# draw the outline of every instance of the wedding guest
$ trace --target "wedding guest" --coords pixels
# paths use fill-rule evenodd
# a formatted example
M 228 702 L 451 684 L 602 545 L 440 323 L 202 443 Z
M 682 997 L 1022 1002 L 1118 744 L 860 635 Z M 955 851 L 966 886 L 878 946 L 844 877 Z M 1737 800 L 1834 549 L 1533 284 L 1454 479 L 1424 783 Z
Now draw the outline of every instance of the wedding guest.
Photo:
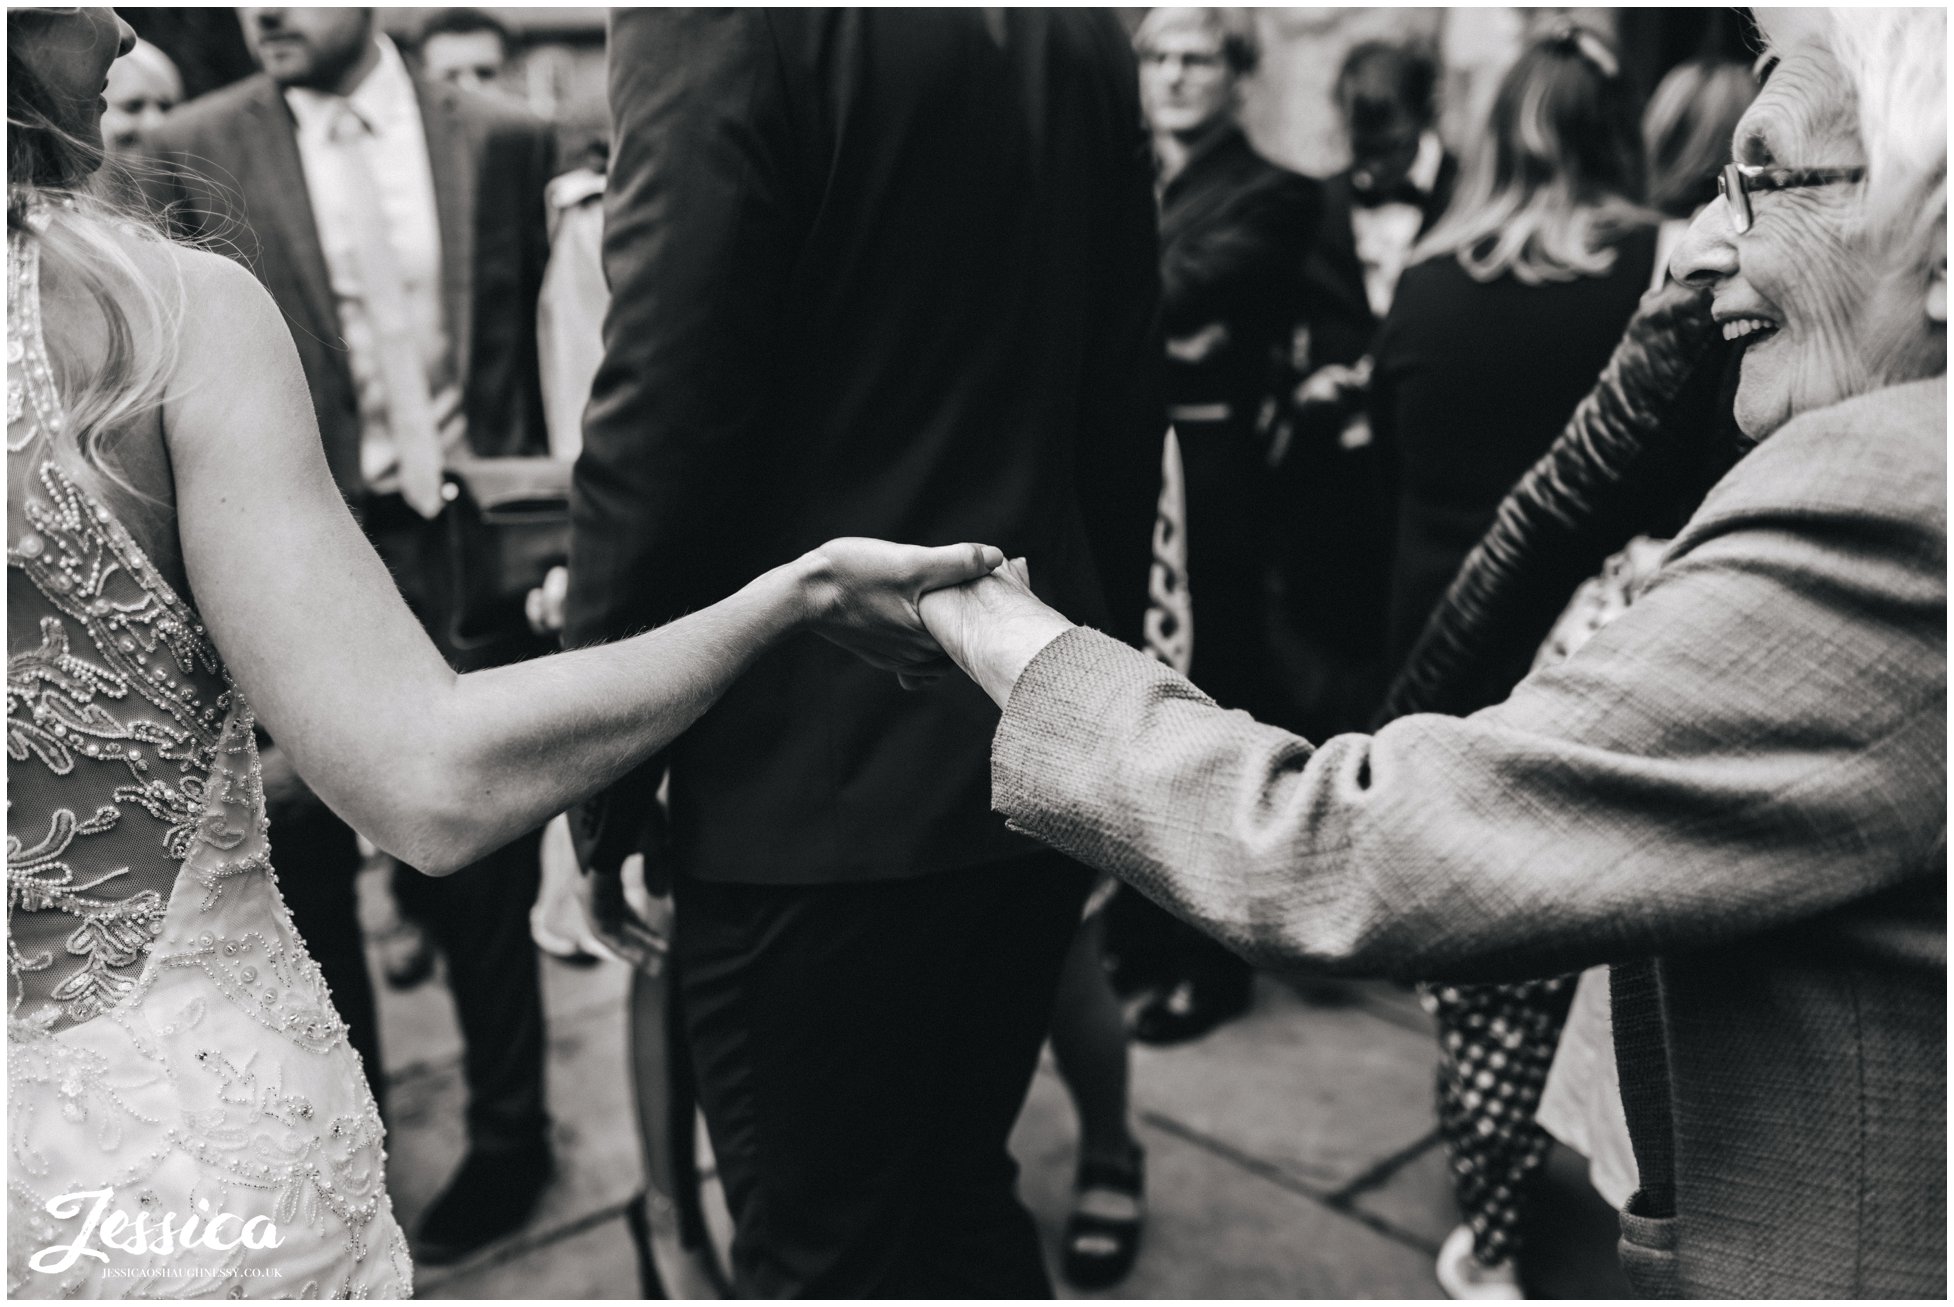
M 1652 94 L 1640 122 L 1647 171 L 1649 204 L 1664 215 L 1658 243 L 1658 275 L 1695 214 L 1717 197 L 1716 179 L 1729 154 L 1729 145 L 1737 125 L 1758 91 L 1757 78 L 1746 64 L 1731 60 L 1705 58 L 1684 62 L 1665 75 Z
M 416 46 L 422 75 L 430 82 L 451 85 L 473 92 L 502 93 L 505 89 L 505 78 L 513 43 L 507 26 L 479 8 L 437 8 L 421 26 Z
M 111 151 L 126 152 L 138 146 L 143 133 L 153 130 L 184 97 L 183 81 L 174 63 L 158 47 L 139 39 L 129 53 L 112 63 L 103 97 L 107 104 L 102 123 L 105 142 Z
M 726 576 L 789 553 L 810 533 L 883 531 L 928 540 L 967 533 L 1043 557 L 1039 588 L 1065 610 L 1138 639 L 1160 453 L 1155 218 L 1131 52 L 1115 17 L 1069 10 L 627 10 L 613 16 L 609 64 L 613 138 L 604 256 L 613 299 L 576 477 L 566 636 L 572 646 L 689 612 Z M 639 847 L 674 889 L 673 965 L 714 1154 L 733 1218 L 735 1288 L 744 1295 L 1026 1297 L 1051 1293 L 1036 1231 L 1018 1198 L 1006 1139 L 1025 1099 L 1091 875 L 1005 829 L 985 801 L 989 705 L 961 682 L 916 695 L 809 642 L 788 642 L 670 749 L 572 820 L 598 877 Z M 669 848 L 654 797 L 670 771 Z
M 1450 205 L 1459 175 L 1458 162 L 1436 135 L 1438 67 L 1431 55 L 1417 46 L 1368 40 L 1353 47 L 1339 67 L 1333 93 L 1351 157 L 1350 165 L 1324 182 L 1321 226 L 1310 257 L 1305 376 L 1326 365 L 1349 367 L 1363 358 L 1392 304 L 1398 282 L 1415 246 Z
M 1655 215 L 1635 205 L 1643 183 L 1632 102 L 1611 50 L 1594 34 L 1570 26 L 1536 43 L 1506 73 L 1450 209 L 1417 247 L 1377 341 L 1370 404 L 1373 429 L 1402 489 L 1391 594 L 1390 651 L 1399 663 L 1515 481 L 1550 445 L 1596 380 L 1652 277 Z M 1439 1120 L 1463 1223 L 1440 1249 L 1438 1279 L 1453 1294 L 1515 1294 L 1526 1188 L 1550 1143 L 1532 1114 L 1572 992 L 1573 977 L 1543 976 L 1506 986 L 1435 986 L 1423 994 L 1440 1030 Z
M 463 631 L 453 597 L 460 560 L 451 553 L 446 465 L 461 456 L 540 453 L 545 447 L 534 327 L 546 248 L 543 191 L 552 173 L 553 137 L 547 126 L 517 107 L 415 75 L 366 9 L 250 8 L 240 14 L 263 73 L 183 107 L 151 135 L 151 147 L 171 166 L 172 207 L 187 235 L 235 243 L 294 325 L 328 466 L 415 611 L 457 668 L 482 668 L 539 652 L 520 612 L 497 616 L 482 631 Z M 392 882 L 403 912 L 429 932 L 444 958 L 466 1051 L 468 1153 L 418 1230 L 418 1254 L 429 1263 L 451 1260 L 523 1225 L 553 1172 L 544 1094 L 544 1028 L 538 964 L 526 923 L 538 882 L 538 839 L 530 832 L 487 854 L 468 876 L 436 880 L 402 867 Z M 380 1056 L 352 889 L 361 861 L 353 829 L 300 783 L 278 749 L 268 748 L 264 768 L 294 911 L 357 1035 L 356 1043 L 377 1082 Z
M 1571 26 L 1530 46 L 1503 78 L 1450 208 L 1414 250 L 1375 345 L 1369 410 L 1372 430 L 1393 467 L 1399 494 L 1389 617 L 1390 661 L 1400 663 L 1465 555 L 1484 533 L 1501 498 L 1552 441 L 1595 380 L 1652 277 L 1656 215 L 1641 205 L 1642 169 L 1631 96 L 1611 50 L 1593 33 Z
M 1003 555 L 973 544 L 930 549 L 857 539 L 830 541 L 666 627 L 603 647 L 458 676 L 425 632 L 351 515 L 324 456 L 288 320 L 252 274 L 219 254 L 176 245 L 97 191 L 104 157 L 100 89 L 135 35 L 108 7 L 11 8 L 6 14 L 8 347 L 14 362 L 7 425 L 8 822 L 8 1294 L 16 1298 L 196 1296 L 403 1299 L 412 1292 L 411 1267 L 386 1185 L 383 1125 L 326 983 L 293 925 L 269 851 L 253 721 L 271 722 L 298 772 L 381 847 L 434 875 L 453 875 L 664 747 L 775 642 L 810 629 L 887 668 L 940 657 L 915 614 L 922 590 L 983 575 Z M 193 1255 L 155 1222 L 222 1252 Z
M 1321 206 L 1319 183 L 1273 164 L 1255 150 L 1238 122 L 1242 86 L 1260 61 L 1252 15 L 1239 9 L 1162 7 L 1150 11 L 1136 32 L 1142 103 L 1152 134 L 1160 181 L 1162 314 L 1166 338 L 1168 409 L 1181 459 L 1188 598 L 1194 614 L 1191 678 L 1229 706 L 1265 711 L 1273 690 L 1263 634 L 1268 529 L 1257 423 L 1291 325 L 1301 313 L 1301 272 Z M 1109 941 L 1126 982 L 1155 989 L 1133 1020 L 1133 1036 L 1147 1043 L 1174 1044 L 1197 1038 L 1248 1009 L 1252 974 L 1240 960 L 1136 897 L 1127 896 L 1109 906 Z
M 1278 507 L 1272 552 L 1278 584 L 1274 626 L 1283 694 L 1279 720 L 1313 739 L 1368 725 L 1386 680 L 1385 635 L 1394 509 L 1383 459 L 1368 425 L 1366 402 L 1371 348 L 1412 247 L 1447 207 L 1459 168 L 1436 134 L 1438 67 L 1431 55 L 1418 45 L 1368 40 L 1353 47 L 1339 67 L 1333 94 L 1350 156 L 1350 165 L 1324 181 L 1321 221 L 1305 267 L 1304 311 L 1292 345 L 1292 391 L 1271 432 L 1268 479 Z
M 923 616 L 947 651 L 1004 709 L 993 752 L 993 803 L 1019 826 L 1126 879 L 1253 958 L 1346 971 L 1479 980 L 1612 963 L 1616 1044 L 1640 1187 L 1621 1216 L 1624 1271 L 1647 1296 L 1945 1296 L 1946 12 L 1854 9 L 1761 14 L 1776 68 L 1739 128 L 1718 202 L 1699 215 L 1671 265 L 1744 349 L 1735 413 L 1756 447 L 1710 492 L 1635 603 L 1568 660 L 1531 675 L 1506 701 L 1462 719 L 1424 714 L 1318 745 L 1223 710 L 1156 661 L 1059 618 L 1005 573 L 924 601 Z

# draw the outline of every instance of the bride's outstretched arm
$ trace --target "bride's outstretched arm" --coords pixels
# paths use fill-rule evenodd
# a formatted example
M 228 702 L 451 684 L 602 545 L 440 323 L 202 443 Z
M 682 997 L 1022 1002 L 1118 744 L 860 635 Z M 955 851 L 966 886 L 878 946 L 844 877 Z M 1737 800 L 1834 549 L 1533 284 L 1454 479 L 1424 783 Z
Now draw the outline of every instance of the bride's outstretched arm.
M 339 497 L 326 466 L 308 394 L 286 326 L 269 298 L 243 268 L 212 255 L 180 253 L 186 305 L 177 370 L 165 411 L 184 561 L 196 604 L 237 681 L 309 785 L 358 830 L 414 866 L 437 873 L 459 868 L 609 782 L 685 729 L 774 641 L 799 631 L 815 630 L 886 666 L 913 663 L 937 654 L 914 609 L 922 590 L 980 576 L 1000 555 L 973 545 L 928 549 L 863 540 L 835 541 L 767 572 L 721 602 L 633 639 L 461 676 L 444 663 Z

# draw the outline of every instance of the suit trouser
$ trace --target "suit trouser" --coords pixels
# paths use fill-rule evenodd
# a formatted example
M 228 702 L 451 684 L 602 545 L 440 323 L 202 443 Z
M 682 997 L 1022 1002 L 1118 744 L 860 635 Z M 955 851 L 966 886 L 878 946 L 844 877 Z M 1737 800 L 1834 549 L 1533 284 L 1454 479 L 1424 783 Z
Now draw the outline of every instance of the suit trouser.
M 443 879 L 409 874 L 395 879 L 403 910 L 423 925 L 442 952 L 464 1044 L 464 1076 L 469 1092 L 467 1122 L 470 1147 L 493 1152 L 542 1142 L 549 1126 L 545 1103 L 545 1039 L 539 963 L 527 924 L 540 881 L 540 832 L 532 832 Z M 274 857 L 297 926 L 323 971 L 378 1095 L 381 1078 L 377 1026 L 352 891 L 360 860 L 353 832 L 321 805 L 302 816 L 273 822 Z M 443 637 L 448 579 L 445 530 L 440 522 L 425 522 L 390 495 L 370 505 L 365 529 L 405 597 L 451 663 L 460 662 Z
M 737 1288 L 745 1296 L 1023 1298 L 1051 1294 L 1035 1227 L 1015 1193 L 1017 1168 L 1007 1149 L 1048 1029 L 1057 979 L 1092 879 L 1086 868 L 1043 849 L 1011 862 L 899 881 L 813 886 L 727 884 L 677 878 L 674 945 L 699 1093 L 736 1231 L 732 1254 Z
M 1245 419 L 1232 417 L 1214 421 L 1176 420 L 1184 478 L 1188 595 L 1192 616 L 1192 659 L 1188 678 L 1223 705 L 1265 718 L 1271 699 L 1272 669 L 1267 651 L 1264 573 L 1270 559 L 1258 527 L 1264 472 Z M 1221 945 L 1136 893 L 1123 893 L 1115 898 L 1107 924 L 1109 946 L 1124 958 L 1161 973 L 1171 982 L 1187 978 L 1213 988 L 1247 988 L 1253 972 L 1247 963 Z
M 323 806 L 281 815 L 271 827 L 272 854 L 282 893 L 306 948 L 321 969 L 336 1010 L 348 1028 L 349 1041 L 361 1059 L 372 1093 L 384 1116 L 387 1106 L 375 996 L 358 918 L 356 879 L 361 860 L 354 832 Z
M 464 1078 L 468 1088 L 467 1126 L 470 1148 L 492 1151 L 534 1145 L 546 1136 L 544 1023 L 538 961 L 527 925 L 540 880 L 539 835 L 532 832 L 448 877 L 412 876 L 418 891 L 413 911 L 443 954 L 464 1047 Z M 378 1099 L 383 1083 L 372 988 L 365 962 L 352 887 L 361 862 L 353 831 L 324 807 L 293 821 L 275 823 L 271 830 L 275 862 L 295 922 L 322 971 Z

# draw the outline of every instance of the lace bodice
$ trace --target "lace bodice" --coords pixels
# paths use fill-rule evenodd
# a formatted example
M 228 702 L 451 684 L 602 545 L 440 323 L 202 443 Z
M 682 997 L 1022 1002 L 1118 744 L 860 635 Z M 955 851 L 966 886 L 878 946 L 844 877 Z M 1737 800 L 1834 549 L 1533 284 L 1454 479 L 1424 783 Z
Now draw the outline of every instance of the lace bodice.
M 358 1058 L 286 910 L 271 867 L 252 716 L 201 622 L 104 499 L 90 493 L 49 454 L 63 418 L 40 330 L 35 243 L 9 234 L 8 625 L 9 1290 L 16 1295 L 404 1296 L 410 1284 L 405 1247 L 384 1190 L 382 1128 Z M 53 1274 L 32 1266 L 34 1253 L 80 1237 L 85 1218 L 58 1211 L 60 1195 L 107 1188 L 128 1215 L 257 1214 L 278 1227 L 276 1250 L 111 1252 L 109 1268 L 85 1257 Z
M 242 752 L 250 726 L 195 615 L 177 600 L 112 515 L 48 462 L 10 489 L 7 733 L 9 762 L 39 765 L 9 768 L 9 957 L 12 1015 L 46 1026 L 92 1019 L 128 994 L 158 932 L 177 871 L 196 845 L 235 850 L 251 835 L 252 807 L 232 773 L 214 771 L 220 754 Z

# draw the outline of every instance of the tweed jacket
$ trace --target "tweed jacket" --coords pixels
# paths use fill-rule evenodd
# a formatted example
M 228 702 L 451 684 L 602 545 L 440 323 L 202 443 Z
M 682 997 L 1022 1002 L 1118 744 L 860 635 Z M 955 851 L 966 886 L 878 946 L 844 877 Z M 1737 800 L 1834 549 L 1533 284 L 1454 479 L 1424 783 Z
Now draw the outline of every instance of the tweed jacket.
M 1527 679 L 1507 701 L 1463 719 L 1423 714 L 1318 746 L 1215 705 L 1171 671 L 1096 633 L 1076 628 L 1046 646 L 1020 676 L 993 745 L 994 804 L 1018 827 L 1127 880 L 1245 955 L 1270 962 L 1425 978 L 1503 979 L 1557 974 L 1604 962 L 1652 971 L 1653 1037 L 1622 1048 L 1624 1080 L 1661 1086 L 1660 1111 L 1630 1114 L 1645 1187 L 1623 1219 L 1623 1263 L 1642 1293 L 1701 1296 L 1945 1296 L 1945 379 L 1882 390 L 1791 422 L 1735 466 L 1681 532 L 1640 602 L 1569 661 Z M 1646 1194 L 1648 1175 L 1667 1177 L 1666 1192 Z

